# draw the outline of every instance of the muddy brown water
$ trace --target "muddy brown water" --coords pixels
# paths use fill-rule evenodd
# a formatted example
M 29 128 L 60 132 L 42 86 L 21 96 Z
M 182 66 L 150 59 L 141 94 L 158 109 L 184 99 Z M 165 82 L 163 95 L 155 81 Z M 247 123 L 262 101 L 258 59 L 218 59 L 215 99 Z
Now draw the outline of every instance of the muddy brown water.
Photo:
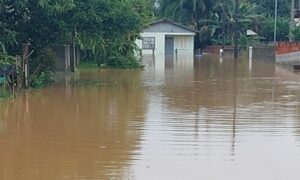
M 0 102 L 0 179 L 7 180 L 23 179 L 21 180 L 91 179 L 184 180 L 225 180 L 280 180 L 284 179 L 295 180 L 300 179 L 300 75 L 273 64 L 261 62 L 254 62 L 252 71 L 248 71 L 248 61 L 241 60 L 235 69 L 231 59 L 220 61 L 217 57 L 208 56 L 195 60 L 194 68 L 184 67 L 177 69 L 173 66 L 162 72 L 148 67 L 145 71 L 123 70 L 86 70 L 74 77 L 70 77 L 46 89 L 23 92 L 13 101 Z

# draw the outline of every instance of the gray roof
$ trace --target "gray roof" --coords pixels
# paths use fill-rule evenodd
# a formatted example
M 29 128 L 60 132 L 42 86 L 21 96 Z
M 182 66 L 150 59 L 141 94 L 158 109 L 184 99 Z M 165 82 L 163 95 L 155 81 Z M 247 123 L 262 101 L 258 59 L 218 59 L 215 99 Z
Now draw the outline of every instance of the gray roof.
M 158 20 L 150 23 L 149 26 L 149 27 L 164 23 L 169 24 L 170 24 L 177 27 L 185 30 L 190 32 L 197 33 L 198 33 L 198 31 L 188 27 L 177 22 L 172 20 L 166 19 L 161 19 L 163 20 Z

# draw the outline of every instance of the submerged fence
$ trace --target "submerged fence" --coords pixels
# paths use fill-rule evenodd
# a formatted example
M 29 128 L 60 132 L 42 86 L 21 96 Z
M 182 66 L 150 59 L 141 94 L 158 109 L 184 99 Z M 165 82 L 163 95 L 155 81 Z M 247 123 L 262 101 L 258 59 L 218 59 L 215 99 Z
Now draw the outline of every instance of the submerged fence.
M 267 45 L 263 45 L 261 46 L 253 46 L 253 59 L 258 60 L 271 62 L 275 62 L 275 51 L 274 46 Z M 224 49 L 223 54 L 225 57 L 233 56 L 234 50 L 233 46 L 227 45 L 226 46 L 220 45 L 210 45 L 205 48 L 204 53 L 215 54 L 220 54 L 220 49 Z M 245 46 L 240 46 L 240 51 L 246 52 L 248 51 L 249 47 Z
M 56 70 L 59 71 L 74 71 L 75 67 L 76 67 L 79 65 L 80 61 L 80 48 L 77 44 L 74 49 L 72 45 L 58 45 L 53 48 L 55 52 L 56 56 Z

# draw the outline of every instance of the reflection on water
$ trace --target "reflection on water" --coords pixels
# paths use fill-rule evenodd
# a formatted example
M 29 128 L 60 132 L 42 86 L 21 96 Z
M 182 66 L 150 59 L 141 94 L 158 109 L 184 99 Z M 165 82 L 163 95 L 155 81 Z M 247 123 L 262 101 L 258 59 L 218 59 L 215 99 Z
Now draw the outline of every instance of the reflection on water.
M 134 151 L 138 148 L 141 131 L 144 121 L 144 116 L 147 106 L 141 78 L 143 72 L 135 71 L 101 71 L 97 72 L 81 72 L 80 80 L 69 79 L 66 84 L 61 84 L 47 89 L 25 93 L 14 102 L 1 103 L 0 118 L 2 126 L 0 133 L 0 179 L 105 179 L 114 178 L 119 179 L 124 175 L 130 175 L 129 160 L 134 159 Z
M 233 60 L 224 58 L 221 62 L 219 57 L 207 56 L 197 59 L 191 64 L 187 56 L 182 55 L 173 58 L 166 68 L 156 68 L 158 59 L 148 58 L 149 63 L 144 71 L 114 71 L 102 70 L 82 71 L 78 77 L 68 77 L 66 81 L 46 89 L 22 93 L 15 101 L 0 103 L 0 179 L 144 179 L 148 180 L 183 179 L 195 180 L 202 179 L 214 180 L 223 179 L 237 180 L 244 179 L 268 180 L 279 179 L 298 179 L 298 168 L 300 164 L 300 82 L 299 75 L 270 63 L 254 60 L 251 72 L 247 59 L 241 59 L 235 68 Z M 167 57 L 154 57 L 165 59 Z

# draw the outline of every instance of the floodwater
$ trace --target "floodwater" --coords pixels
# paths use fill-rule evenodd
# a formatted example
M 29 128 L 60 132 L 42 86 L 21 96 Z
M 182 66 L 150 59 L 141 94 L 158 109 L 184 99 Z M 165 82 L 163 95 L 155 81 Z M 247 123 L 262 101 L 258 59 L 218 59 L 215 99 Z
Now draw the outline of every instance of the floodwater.
M 20 180 L 97 179 L 104 180 L 108 179 L 166 180 L 297 180 L 300 176 L 300 75 L 284 68 L 265 62 L 254 62 L 251 71 L 247 60 L 240 60 L 236 66 L 230 58 L 221 60 L 213 55 L 195 59 L 194 67 L 173 64 L 162 72 L 148 66 L 144 71 L 122 70 L 94 70 L 82 71 L 74 77 L 69 77 L 49 88 L 23 92 L 14 101 L 0 102 L 0 180 Z

